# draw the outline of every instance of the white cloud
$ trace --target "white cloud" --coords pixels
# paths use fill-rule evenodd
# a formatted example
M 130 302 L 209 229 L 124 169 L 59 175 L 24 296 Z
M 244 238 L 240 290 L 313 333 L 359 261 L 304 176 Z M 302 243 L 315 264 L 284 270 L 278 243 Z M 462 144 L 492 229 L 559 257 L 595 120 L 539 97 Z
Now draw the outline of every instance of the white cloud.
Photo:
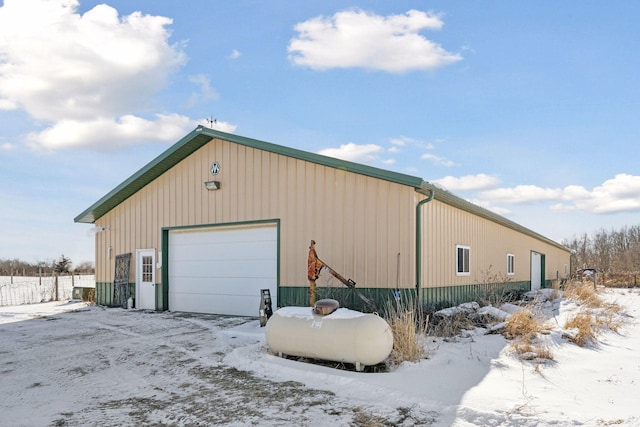
M 429 153 L 423 153 L 420 158 L 424 160 L 429 160 L 435 164 L 447 167 L 455 166 L 455 162 L 454 162 L 443 157 L 439 156 Z
M 405 137 L 401 137 L 399 138 L 391 138 L 390 141 L 391 144 L 397 147 L 403 147 L 407 145 L 408 139 Z
M 482 192 L 482 198 L 504 203 L 516 204 L 547 200 L 547 201 L 560 200 L 562 199 L 562 189 L 555 189 L 543 188 L 533 185 L 521 185 L 511 188 L 501 188 Z
M 210 119 L 205 119 L 200 121 L 200 123 L 207 123 L 204 125 L 212 129 L 228 133 L 232 133 L 236 130 L 237 126 L 228 122 L 224 121 L 215 120 L 211 123 Z
M 216 90 L 212 88 L 210 83 L 210 79 L 207 75 L 201 74 L 197 74 L 199 75 L 190 76 L 189 79 L 190 82 L 198 86 L 199 90 L 196 92 L 192 92 L 191 96 L 188 102 L 189 105 L 192 106 L 202 102 L 205 102 L 209 100 L 218 99 L 219 95 Z
M 377 154 L 383 151 L 382 147 L 374 144 L 359 145 L 351 142 L 342 145 L 338 148 L 331 148 L 320 150 L 319 154 L 355 162 L 370 162 L 376 159 L 376 153 Z
M 423 142 L 423 141 L 408 137 L 404 136 L 391 138 L 390 137 L 389 142 L 396 148 L 408 146 L 414 146 L 423 149 L 427 150 L 431 150 L 435 148 L 434 144 L 430 143 Z
M 443 178 L 432 181 L 432 183 L 439 185 L 452 192 L 475 191 L 483 190 L 494 187 L 500 183 L 499 178 L 485 174 L 477 174 L 475 175 L 468 175 L 460 177 L 447 176 Z
M 297 24 L 293 29 L 299 34 L 291 40 L 288 47 L 289 59 L 294 64 L 318 70 L 357 67 L 399 73 L 415 70 L 430 70 L 462 60 L 461 55 L 448 52 L 439 45 L 429 40 L 420 34 L 423 29 L 438 30 L 445 24 L 436 13 L 411 10 L 402 15 L 381 16 L 357 9 L 338 12 L 330 17 L 317 17 Z
M 51 123 L 42 133 L 29 135 L 29 143 L 51 148 L 90 145 L 104 139 L 97 136 L 98 129 L 93 129 L 94 137 L 89 136 L 90 125 L 99 125 L 99 131 L 111 135 L 123 135 L 127 141 L 133 141 L 149 128 L 164 129 L 167 123 L 176 122 L 160 116 L 154 122 L 132 115 L 137 110 L 148 108 L 151 97 L 163 88 L 170 72 L 184 63 L 185 57 L 179 48 L 168 43 L 169 33 L 166 27 L 172 23 L 171 19 L 159 16 L 142 15 L 139 11 L 120 18 L 116 9 L 104 4 L 99 5 L 81 15 L 77 13 L 78 0 L 5 0 L 0 10 L 0 27 L 3 33 L 0 42 L 0 109 L 22 109 L 38 121 Z M 68 131 L 78 132 L 90 139 L 84 142 Z
M 4 143 L 0 145 L 0 149 L 8 151 L 12 150 L 16 148 L 16 145 L 11 143 Z
M 511 188 L 504 188 L 486 191 L 480 194 L 482 199 L 502 203 L 513 204 L 532 203 L 542 201 L 553 201 L 558 203 L 551 205 L 551 209 L 557 211 L 565 211 L 578 210 L 598 214 L 640 211 L 640 177 L 628 174 L 617 174 L 614 178 L 607 180 L 598 186 L 594 187 L 591 191 L 581 186 L 572 185 L 561 188 L 543 188 L 533 185 L 522 185 Z
M 233 59 L 234 60 L 240 57 L 242 53 L 235 49 L 233 49 L 231 53 L 228 57 L 229 59 Z
M 28 141 L 33 148 L 51 150 L 72 148 L 95 147 L 110 149 L 150 141 L 175 141 L 185 135 L 185 129 L 193 128 L 198 124 L 187 117 L 175 114 L 164 115 L 158 114 L 154 120 L 148 120 L 132 115 L 125 115 L 117 119 L 105 118 L 100 118 L 93 120 L 60 120 L 50 127 L 38 133 L 34 132 L 28 135 Z
M 575 206 L 579 209 L 599 213 L 627 212 L 634 211 L 640 211 L 640 176 L 635 176 L 627 174 L 618 174 L 613 178 L 606 181 L 601 185 L 594 188 L 590 193 L 590 198 L 581 198 L 574 201 Z

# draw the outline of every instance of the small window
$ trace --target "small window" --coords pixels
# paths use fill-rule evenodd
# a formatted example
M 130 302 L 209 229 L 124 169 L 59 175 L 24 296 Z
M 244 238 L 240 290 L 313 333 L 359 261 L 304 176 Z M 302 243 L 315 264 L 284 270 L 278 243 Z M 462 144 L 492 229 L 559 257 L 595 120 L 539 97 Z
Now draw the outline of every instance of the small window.
M 515 273 L 515 255 L 513 254 L 507 254 L 507 267 L 506 272 L 507 270 L 507 275 L 514 275 Z
M 457 275 L 470 275 L 470 247 L 466 246 L 458 245 L 456 247 L 456 255 Z
M 142 281 L 145 282 L 149 282 L 153 281 L 153 257 L 151 256 L 143 256 L 142 259 Z

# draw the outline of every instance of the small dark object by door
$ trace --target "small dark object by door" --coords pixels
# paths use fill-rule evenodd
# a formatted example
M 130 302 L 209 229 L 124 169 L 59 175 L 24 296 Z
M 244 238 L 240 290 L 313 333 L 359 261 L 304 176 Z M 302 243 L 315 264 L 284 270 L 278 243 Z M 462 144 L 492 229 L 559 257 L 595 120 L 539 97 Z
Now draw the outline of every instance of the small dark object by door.
M 272 306 L 272 302 L 269 289 L 262 289 L 260 292 L 261 298 L 259 310 L 260 324 L 261 327 L 264 327 L 269 319 L 273 313 Z

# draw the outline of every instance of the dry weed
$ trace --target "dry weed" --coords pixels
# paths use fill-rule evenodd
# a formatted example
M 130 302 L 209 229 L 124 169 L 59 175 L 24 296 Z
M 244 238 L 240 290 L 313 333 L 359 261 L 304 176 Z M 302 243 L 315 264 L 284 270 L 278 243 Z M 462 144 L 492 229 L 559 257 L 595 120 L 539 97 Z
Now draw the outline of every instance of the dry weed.
M 386 308 L 386 319 L 390 326 L 393 334 L 394 341 L 391 359 L 391 364 L 399 364 L 405 361 L 416 361 L 425 357 L 425 339 L 426 331 L 420 316 L 412 302 L 402 303 L 397 303 L 393 301 L 388 301 Z
M 549 297 L 549 299 L 553 301 L 561 297 L 562 295 L 560 289 L 561 291 L 562 284 L 560 280 L 554 280 L 552 284 L 552 292 Z
M 598 325 L 602 327 L 606 327 L 613 332 L 617 332 L 623 324 L 622 320 L 620 320 L 618 316 L 621 311 L 621 307 L 617 304 L 613 303 L 609 304 L 599 313 L 597 321 Z
M 538 357 L 539 359 L 554 360 L 553 354 L 551 350 L 545 345 L 539 344 L 537 347 L 537 351 Z
M 473 320 L 470 318 L 468 313 L 461 312 L 450 316 L 433 316 L 433 321 L 429 328 L 428 333 L 431 335 L 438 337 L 453 337 L 459 334 L 464 330 L 473 329 L 475 326 Z
M 598 308 L 602 307 L 604 303 L 592 285 L 573 282 L 567 285 L 565 289 L 565 297 L 577 303 L 590 308 Z
M 528 360 L 543 359 L 550 360 L 554 360 L 553 352 L 544 344 L 520 337 L 512 342 L 512 347 L 522 360 Z
M 511 315 L 511 316 L 505 323 L 505 334 L 506 338 L 511 339 L 518 337 L 522 337 L 526 339 L 533 339 L 538 333 L 542 331 L 542 327 L 538 321 L 533 315 L 529 309 L 523 309 Z
M 511 315 L 511 316 L 505 323 L 504 335 L 508 339 L 514 340 L 511 345 L 520 358 L 524 360 L 544 359 L 549 360 L 554 360 L 551 350 L 545 345 L 537 341 L 538 334 L 543 332 L 544 328 L 535 316 L 531 313 L 530 309 L 523 309 Z
M 572 331 L 565 331 L 564 336 L 572 342 L 582 347 L 595 341 L 596 335 L 594 328 L 595 324 L 593 316 L 591 313 L 583 310 L 571 318 L 569 318 L 565 324 L 565 328 Z

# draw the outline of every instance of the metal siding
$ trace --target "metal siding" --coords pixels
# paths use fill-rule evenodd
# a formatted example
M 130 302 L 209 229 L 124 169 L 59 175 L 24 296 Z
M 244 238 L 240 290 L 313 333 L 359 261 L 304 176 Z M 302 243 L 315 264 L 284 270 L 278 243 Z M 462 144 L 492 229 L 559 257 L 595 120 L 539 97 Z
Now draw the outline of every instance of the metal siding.
M 112 261 L 116 254 L 130 252 L 140 247 L 152 247 L 160 251 L 162 227 L 204 224 L 217 224 L 277 218 L 281 220 L 281 286 L 306 286 L 306 260 L 309 241 L 315 238 L 320 257 L 341 273 L 354 279 L 359 286 L 377 288 L 395 288 L 397 252 L 401 252 L 401 287 L 415 287 L 412 273 L 415 269 L 414 240 L 415 188 L 346 171 L 220 140 L 212 140 L 103 216 L 98 222 L 110 229 L 97 235 L 97 281 L 113 281 Z M 221 181 L 221 190 L 207 191 L 202 183 L 213 179 Z M 215 160 L 221 164 L 221 173 L 214 178 L 209 171 L 210 163 Z M 106 267 L 106 247 L 113 244 L 111 265 Z M 135 263 L 131 263 L 131 277 L 135 277 Z M 160 283 L 162 274 L 156 274 Z
M 423 197 L 413 187 L 294 158 L 216 139 L 194 152 L 96 221 L 96 225 L 109 229 L 96 235 L 96 281 L 107 282 L 113 281 L 113 260 L 117 254 L 131 252 L 140 247 L 151 247 L 161 250 L 161 227 L 206 224 L 218 224 L 267 219 L 281 219 L 280 251 L 281 287 L 306 286 L 306 258 L 309 241 L 315 238 L 320 257 L 345 276 L 353 278 L 362 288 L 395 288 L 397 281 L 401 289 L 415 287 L 415 207 Z M 557 271 L 563 275 L 565 263 L 569 264 L 569 253 L 558 247 L 435 199 L 422 206 L 421 285 L 425 288 L 479 284 L 491 274 L 506 274 L 506 253 L 515 253 L 516 274 L 508 279 L 518 283 L 530 280 L 529 250 L 546 254 L 546 280 L 555 279 Z M 456 243 L 471 246 L 471 276 L 455 276 L 455 247 Z M 207 191 L 202 183 L 213 179 L 221 181 L 221 190 Z M 221 172 L 217 177 L 210 176 L 209 167 L 214 159 L 221 164 Z M 131 262 L 131 277 L 135 277 L 135 263 Z M 109 244 L 113 247 L 110 259 L 106 254 Z M 400 256 L 399 280 L 397 266 L 398 252 Z M 160 283 L 162 275 L 156 274 Z
M 423 288 L 451 286 L 461 286 L 487 283 L 498 279 L 510 282 L 530 281 L 530 250 L 546 254 L 546 280 L 555 279 L 557 270 L 562 274 L 564 263 L 568 263 L 569 253 L 557 247 L 473 214 L 448 205 L 437 200 L 433 200 L 424 205 L 422 219 L 422 241 L 423 245 L 421 257 L 423 264 L 421 282 Z M 457 244 L 469 246 L 471 250 L 470 276 L 457 276 L 455 264 L 455 248 Z M 515 255 L 515 274 L 506 276 L 506 256 L 508 252 Z

